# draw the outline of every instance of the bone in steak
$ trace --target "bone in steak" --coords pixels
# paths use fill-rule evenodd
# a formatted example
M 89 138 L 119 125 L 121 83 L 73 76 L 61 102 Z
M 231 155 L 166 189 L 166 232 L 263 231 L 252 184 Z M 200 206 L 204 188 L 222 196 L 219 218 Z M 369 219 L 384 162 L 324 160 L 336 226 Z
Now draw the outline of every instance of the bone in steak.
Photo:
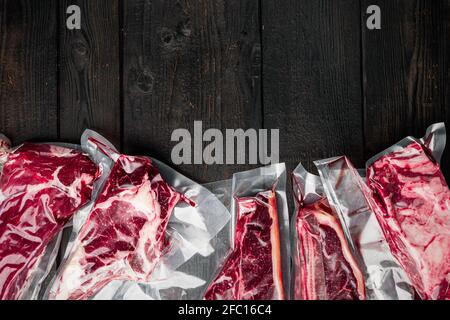
M 296 230 L 298 239 L 295 258 L 299 267 L 294 277 L 294 298 L 304 300 L 365 300 L 365 287 L 363 275 L 351 251 L 336 213 L 331 209 L 325 197 L 308 205 L 300 205 L 298 211 L 296 219 Z
M 368 183 L 372 191 L 375 205 L 373 209 L 375 213 L 393 254 L 405 270 L 419 295 L 423 299 L 450 299 L 450 191 L 438 164 L 429 155 L 429 150 L 415 140 L 400 149 L 382 156 L 368 167 L 367 172 Z
M 284 299 L 284 292 L 282 280 L 280 242 L 276 195 L 274 191 L 270 190 L 259 193 L 256 197 L 235 198 L 238 212 L 235 234 L 234 249 L 227 259 L 220 272 L 211 283 L 204 296 L 205 300 L 257 300 Z
M 38 144 L 26 143 L 11 152 L 5 152 L 5 144 L 0 143 L 3 154 L 4 163 L 0 178 L 0 299 L 20 299 L 27 288 L 34 272 L 37 268 L 47 246 L 62 229 L 75 212 L 90 200 L 93 182 L 97 176 L 97 167 L 87 156 L 78 151 L 63 147 L 46 144 Z
M 92 297 L 111 281 L 118 280 L 129 280 L 139 282 L 147 282 L 152 279 L 152 273 L 163 255 L 167 242 L 165 234 L 167 225 L 172 212 L 177 203 L 183 200 L 190 202 L 186 199 L 163 180 L 156 167 L 149 158 L 117 154 L 98 141 L 91 138 L 90 142 L 96 145 L 113 159 L 114 163 L 109 176 L 95 204 L 74 243 L 68 259 L 65 263 L 49 295 L 49 299 L 87 299 Z

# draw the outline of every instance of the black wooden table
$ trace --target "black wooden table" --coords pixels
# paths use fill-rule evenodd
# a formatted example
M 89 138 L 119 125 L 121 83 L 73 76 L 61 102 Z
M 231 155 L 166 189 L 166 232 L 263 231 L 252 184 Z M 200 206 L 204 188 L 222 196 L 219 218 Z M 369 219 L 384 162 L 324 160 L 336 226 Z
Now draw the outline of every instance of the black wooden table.
M 84 128 L 93 128 L 105 135 L 125 152 L 152 155 L 170 164 L 170 152 L 175 143 L 170 142 L 171 132 L 178 127 L 192 129 L 194 120 L 202 120 L 205 128 L 279 128 L 281 160 L 291 169 L 301 160 L 311 170 L 313 160 L 346 153 L 359 167 L 369 157 L 408 135 L 422 136 L 428 124 L 439 121 L 450 122 L 450 0 L 444 0 L 182 0 L 178 1 L 158 0 L 0 0 L 0 130 L 17 144 L 25 140 L 77 142 Z M 200 182 L 229 178 L 233 172 L 251 167 L 243 165 L 183 165 L 177 169 Z M 77 4 L 82 11 L 82 30 L 66 29 L 67 6 Z M 366 29 L 367 7 L 373 3 L 381 8 L 382 30 Z M 450 163 L 447 155 L 442 166 L 449 178 Z
M 363 166 L 366 159 L 408 135 L 422 136 L 427 126 L 438 121 L 450 122 L 450 0 L 152 0 L 0 0 L 0 130 L 18 144 L 26 140 L 78 142 L 84 128 L 96 129 L 127 153 L 151 155 L 169 164 L 172 146 L 171 133 L 176 128 L 192 129 L 195 120 L 202 120 L 205 128 L 280 128 L 280 156 L 291 171 L 300 161 L 313 171 L 312 160 L 347 154 L 357 166 Z M 227 179 L 233 172 L 253 167 L 248 165 L 181 165 L 178 170 L 201 182 Z M 66 8 L 74 4 L 81 8 L 82 30 L 67 30 L 66 25 Z M 381 8 L 382 30 L 366 29 L 367 7 L 374 4 Z M 195 258 L 183 270 L 201 270 L 206 280 L 214 269 L 210 262 Z M 442 164 L 449 180 L 450 174 L 449 150 Z M 216 250 L 215 257 L 227 251 Z

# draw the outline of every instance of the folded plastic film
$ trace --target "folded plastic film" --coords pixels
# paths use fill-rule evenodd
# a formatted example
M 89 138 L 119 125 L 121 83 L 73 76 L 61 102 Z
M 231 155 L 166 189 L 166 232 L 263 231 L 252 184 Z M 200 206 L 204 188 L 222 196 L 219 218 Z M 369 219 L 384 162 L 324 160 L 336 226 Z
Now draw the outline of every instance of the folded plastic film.
M 382 157 L 386 155 L 391 154 L 395 152 L 401 151 L 407 146 L 414 142 L 418 143 L 426 148 L 430 153 L 432 157 L 436 162 L 440 164 L 442 156 L 444 152 L 446 144 L 446 131 L 445 124 L 441 122 L 429 126 L 426 131 L 425 136 L 419 139 L 409 136 L 399 141 L 390 147 L 377 154 L 369 159 L 366 163 L 366 169 L 372 165 L 376 161 Z
M 39 299 L 41 295 L 45 288 L 45 281 L 50 278 L 51 272 L 56 269 L 56 260 L 59 250 L 62 238 L 62 230 L 47 246 L 44 253 L 41 258 L 36 270 L 33 276 L 29 277 L 28 282 L 27 289 L 21 297 L 20 300 L 34 300 Z
M 354 245 L 355 249 L 363 263 L 365 272 L 367 295 L 368 299 L 385 300 L 406 300 L 413 299 L 414 292 L 405 273 L 391 253 L 385 238 L 376 218 L 367 201 L 361 188 L 365 187 L 362 178 L 346 157 L 336 157 L 315 162 L 320 174 L 326 195 L 330 203 L 338 214 L 348 236 Z
M 291 298 L 298 301 L 304 297 L 304 276 L 302 273 L 302 269 L 307 263 L 299 250 L 297 245 L 300 240 L 298 236 L 297 227 L 298 212 L 301 206 L 312 204 L 323 198 L 323 187 L 319 177 L 310 173 L 300 164 L 294 169 L 292 176 L 292 183 L 294 202 L 294 212 L 290 224 L 292 269 L 291 270 L 291 278 L 292 280 L 290 284 Z
M 150 284 L 141 283 L 130 281 L 112 281 L 91 299 L 96 300 L 187 300 L 198 299 L 198 297 L 192 294 L 204 285 L 205 281 L 199 278 L 180 271 L 174 271 L 165 279 L 159 279 L 154 281 Z
M 206 256 L 198 254 L 180 267 L 178 271 L 183 273 L 178 276 L 177 284 L 182 284 L 184 288 L 179 285 L 177 287 L 163 288 L 159 291 L 161 298 L 168 299 L 180 299 L 195 300 L 202 299 L 207 286 L 222 264 L 230 251 L 231 245 L 231 219 L 221 231 L 211 240 L 209 245 L 214 249 L 210 255 Z M 203 185 L 230 211 L 232 196 L 232 180 L 217 181 Z M 203 283 L 196 287 L 192 287 L 192 282 L 197 283 L 200 278 Z

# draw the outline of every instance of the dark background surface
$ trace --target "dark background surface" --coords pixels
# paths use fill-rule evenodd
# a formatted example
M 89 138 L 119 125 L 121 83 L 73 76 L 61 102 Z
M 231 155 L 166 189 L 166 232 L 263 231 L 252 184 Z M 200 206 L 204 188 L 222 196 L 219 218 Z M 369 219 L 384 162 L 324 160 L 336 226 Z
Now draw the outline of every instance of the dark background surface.
M 360 167 L 366 159 L 408 135 L 422 136 L 427 126 L 440 120 L 450 125 L 450 0 L 235 0 L 193 0 L 189 1 L 109 0 L 0 0 L 0 130 L 18 144 L 26 140 L 78 142 L 84 128 L 93 128 L 105 135 L 125 152 L 152 155 L 170 164 L 170 152 L 175 143 L 169 140 L 175 128 L 192 128 L 194 120 L 202 120 L 205 128 L 279 128 L 281 161 L 286 162 L 290 171 L 301 161 L 312 170 L 312 160 L 345 154 Z M 205 182 L 229 178 L 233 172 L 251 167 L 241 165 L 183 165 L 176 169 L 192 178 Z M 82 30 L 65 29 L 66 9 L 71 4 L 80 5 L 82 12 Z M 382 30 L 366 29 L 366 8 L 373 4 L 381 6 Z M 448 150 L 442 166 L 449 179 L 450 165 Z
M 362 167 L 367 159 L 408 135 L 423 136 L 428 125 L 442 120 L 450 127 L 450 0 L 153 0 L 0 0 L 0 131 L 10 137 L 16 145 L 26 140 L 79 142 L 81 131 L 90 127 L 103 134 L 124 152 L 151 155 L 169 164 L 173 142 L 169 141 L 173 130 L 181 127 L 192 130 L 194 120 L 203 120 L 203 128 L 280 128 L 280 160 L 286 162 L 290 172 L 300 161 L 313 171 L 312 160 L 345 154 L 358 166 Z M 235 172 L 253 167 L 245 165 L 184 165 L 176 168 L 191 178 L 204 182 L 227 179 Z M 80 5 L 82 13 L 82 30 L 67 30 L 65 9 L 72 4 Z M 381 7 L 382 30 L 366 29 L 366 8 L 373 3 Z M 217 266 L 197 257 L 182 267 L 186 272 L 193 268 L 208 279 Z M 448 149 L 441 166 L 450 180 L 450 151 Z M 225 250 L 215 250 L 213 260 L 225 254 Z

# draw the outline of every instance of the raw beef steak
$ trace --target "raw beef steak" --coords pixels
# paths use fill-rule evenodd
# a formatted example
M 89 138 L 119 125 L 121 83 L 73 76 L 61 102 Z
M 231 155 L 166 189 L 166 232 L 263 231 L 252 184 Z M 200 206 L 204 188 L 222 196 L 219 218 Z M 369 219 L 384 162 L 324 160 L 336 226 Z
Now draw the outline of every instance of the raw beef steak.
M 0 179 L 0 299 L 20 299 L 32 278 L 33 271 L 37 268 L 47 246 L 62 229 L 76 211 L 90 200 L 93 183 L 97 175 L 97 167 L 87 156 L 73 149 L 46 144 L 38 144 L 27 143 L 3 156 L 4 161 Z
M 236 205 L 238 212 L 235 234 L 234 249 L 227 259 L 220 272 L 210 285 L 205 294 L 204 298 L 208 300 L 260 300 L 281 299 L 285 298 L 282 280 L 280 242 L 276 197 L 274 191 L 270 190 L 260 193 L 255 197 L 236 198 Z
M 182 195 L 178 193 L 163 180 L 156 167 L 149 158 L 117 154 L 96 140 L 91 139 L 90 142 L 95 144 L 113 159 L 114 163 L 109 176 L 93 208 L 75 240 L 69 257 L 59 274 L 50 294 L 49 299 L 87 299 L 92 297 L 106 285 L 114 280 L 129 280 L 139 282 L 148 282 L 151 278 L 154 270 L 164 253 L 166 242 L 166 229 L 169 219 L 174 208 L 180 200 L 186 200 Z
M 298 239 L 295 258 L 300 270 L 296 271 L 294 279 L 294 298 L 304 300 L 365 300 L 365 287 L 363 275 L 351 251 L 338 218 L 329 205 L 327 199 L 324 198 L 311 204 L 299 207 L 295 225 Z
M 407 273 L 416 290 L 422 299 L 450 299 L 450 192 L 439 166 L 429 155 L 429 150 L 424 148 L 420 143 L 414 141 L 399 150 L 382 156 L 368 167 L 367 174 L 368 183 L 373 193 L 375 204 L 373 209 L 388 242 L 392 252 Z

